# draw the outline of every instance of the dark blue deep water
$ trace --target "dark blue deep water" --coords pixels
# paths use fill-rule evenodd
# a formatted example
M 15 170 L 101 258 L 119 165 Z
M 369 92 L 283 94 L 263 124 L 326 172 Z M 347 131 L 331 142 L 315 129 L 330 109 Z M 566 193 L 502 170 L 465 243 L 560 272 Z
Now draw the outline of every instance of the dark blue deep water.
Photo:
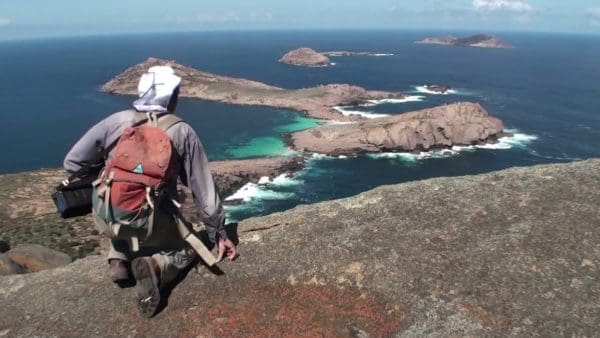
M 248 78 L 287 88 L 298 88 L 329 83 L 349 83 L 372 89 L 402 91 L 420 97 L 418 102 L 347 108 L 372 113 L 392 114 L 451 102 L 467 100 L 480 102 L 490 113 L 501 118 L 519 137 L 507 141 L 503 149 L 468 149 L 449 155 L 429 154 L 421 156 L 392 155 L 388 158 L 361 157 L 345 159 L 315 159 L 292 179 L 280 179 L 266 187 L 250 187 L 246 193 L 247 203 L 228 209 L 233 220 L 285 209 L 295 205 L 352 195 L 376 186 L 432 177 L 481 173 L 509 167 L 578 160 L 600 156 L 600 36 L 591 36 L 505 33 L 500 36 L 517 47 L 510 49 L 484 49 L 418 45 L 412 42 L 427 36 L 448 32 L 356 31 L 307 32 L 222 32 L 99 37 L 0 42 L 0 173 L 60 166 L 65 153 L 85 130 L 110 113 L 127 108 L 132 98 L 105 94 L 99 91 L 101 85 L 126 68 L 151 56 L 172 59 L 184 64 L 218 74 Z M 283 132 L 314 123 L 293 112 L 271 108 L 236 106 L 184 99 L 178 111 L 200 134 L 211 160 L 284 153 Z M 364 56 L 331 58 L 337 65 L 327 68 L 299 68 L 276 63 L 284 52 L 300 46 L 309 46 L 318 50 L 348 50 L 393 53 L 393 56 Z M 454 95 L 430 95 L 418 92 L 415 87 L 426 83 L 447 84 L 458 89 Z

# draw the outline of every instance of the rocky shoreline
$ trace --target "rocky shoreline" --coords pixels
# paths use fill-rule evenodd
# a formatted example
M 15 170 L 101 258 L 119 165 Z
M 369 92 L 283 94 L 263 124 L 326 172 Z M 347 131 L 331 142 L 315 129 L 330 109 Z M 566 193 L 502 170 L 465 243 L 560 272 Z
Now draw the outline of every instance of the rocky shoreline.
M 482 106 L 476 103 L 468 102 L 462 102 L 403 114 L 357 122 L 352 124 L 334 125 L 324 125 L 308 130 L 293 133 L 290 138 L 290 142 L 293 147 L 305 151 L 333 155 L 351 155 L 364 152 L 425 151 L 436 149 L 450 148 L 455 145 L 469 145 L 495 141 L 503 133 L 503 122 L 497 118 L 490 116 Z

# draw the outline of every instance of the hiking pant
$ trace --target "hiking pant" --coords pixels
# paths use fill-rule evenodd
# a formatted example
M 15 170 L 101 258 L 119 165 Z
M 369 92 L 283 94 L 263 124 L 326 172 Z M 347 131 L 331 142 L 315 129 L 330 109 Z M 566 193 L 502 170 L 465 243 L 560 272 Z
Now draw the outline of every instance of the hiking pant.
M 180 272 L 188 267 L 195 259 L 197 255 L 195 251 L 183 240 L 178 230 L 173 216 L 159 209 L 155 216 L 153 232 L 149 238 L 144 240 L 140 236 L 139 251 L 135 252 L 131 250 L 129 241 L 122 239 L 112 239 L 108 259 L 118 259 L 130 261 L 137 257 L 146 256 L 151 256 L 156 262 L 160 269 L 161 285 L 168 283 L 177 277 Z

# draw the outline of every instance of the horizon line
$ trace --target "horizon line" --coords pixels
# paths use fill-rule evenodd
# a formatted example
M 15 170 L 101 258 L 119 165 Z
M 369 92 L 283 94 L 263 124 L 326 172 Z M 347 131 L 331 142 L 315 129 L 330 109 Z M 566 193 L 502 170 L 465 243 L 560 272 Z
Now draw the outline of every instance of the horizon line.
M 246 28 L 248 29 L 237 28 L 231 29 L 227 28 L 162 31 L 147 31 L 101 32 L 97 32 L 66 34 L 62 33 L 37 36 L 15 37 L 4 37 L 0 36 L 0 43 L 9 42 L 29 41 L 59 39 L 65 39 L 115 37 L 150 35 L 154 34 L 159 35 L 209 33 L 255 33 L 260 32 L 264 33 L 273 32 L 335 32 L 339 31 L 358 32 L 430 32 L 440 32 L 440 34 L 445 34 L 455 32 L 461 32 L 468 33 L 473 32 L 489 34 L 535 34 L 558 35 L 593 36 L 600 36 L 600 32 L 586 31 L 581 32 L 571 31 L 520 30 L 487 29 L 465 28 L 454 28 L 450 29 L 434 28 L 356 28 L 341 27 L 337 28 L 329 27 L 327 28 Z

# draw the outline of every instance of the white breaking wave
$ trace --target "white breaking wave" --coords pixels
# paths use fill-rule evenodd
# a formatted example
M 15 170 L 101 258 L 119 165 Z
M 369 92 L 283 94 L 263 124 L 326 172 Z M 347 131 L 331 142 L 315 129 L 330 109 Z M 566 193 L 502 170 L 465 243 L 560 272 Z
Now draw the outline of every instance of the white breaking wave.
M 331 66 L 335 66 L 337 64 L 335 62 L 331 62 L 330 64 Z
M 426 97 L 422 96 L 408 96 L 401 99 L 393 99 L 367 100 L 366 102 L 359 105 L 361 107 L 373 107 L 378 105 L 387 104 L 397 104 L 411 102 L 418 102 L 422 101 Z M 353 106 L 336 106 L 332 108 L 341 113 L 345 116 L 356 115 L 371 119 L 384 117 L 391 116 L 388 114 L 375 113 L 370 111 L 365 111 L 355 110 Z
M 371 100 L 367 100 L 367 103 L 361 104 L 361 106 L 369 107 L 384 104 L 397 104 L 411 102 L 418 102 L 422 101 L 426 97 L 422 96 L 412 95 L 414 96 L 408 96 L 401 99 L 389 99 Z
M 257 183 L 248 183 L 233 194 L 225 199 L 225 201 L 238 201 L 242 203 L 223 206 L 227 215 L 227 221 L 231 223 L 239 221 L 233 215 L 236 211 L 245 210 L 261 210 L 262 201 L 275 200 L 283 200 L 293 198 L 294 192 L 284 192 L 275 190 L 278 188 L 287 188 L 295 186 L 301 185 L 305 182 L 295 178 L 288 174 L 282 174 L 274 178 L 271 178 L 267 176 L 261 177 Z
M 282 174 L 278 176 L 271 180 L 270 184 L 276 186 L 291 186 L 300 185 L 304 183 L 303 181 L 296 179 L 292 176 L 288 174 Z
M 358 115 L 367 118 L 371 119 L 385 117 L 390 116 L 387 114 L 379 114 L 371 112 L 366 112 L 357 110 L 353 110 L 347 109 L 351 107 L 345 107 L 337 106 L 333 108 L 345 116 Z
M 288 174 L 282 174 L 272 179 L 266 176 L 260 178 L 258 183 L 248 183 L 233 194 L 224 199 L 227 201 L 238 201 L 249 202 L 255 200 L 273 200 L 284 199 L 292 197 L 292 193 L 281 192 L 272 190 L 271 188 L 293 186 L 303 184 L 303 181 L 295 179 Z
M 424 86 L 415 86 L 415 90 L 420 93 L 423 93 L 431 95 L 441 95 L 458 94 L 458 91 L 454 89 L 450 89 L 444 93 L 433 91 L 426 88 L 428 87 Z
M 265 185 L 271 182 L 271 178 L 267 176 L 264 176 L 260 178 L 257 184 L 260 185 Z
M 515 148 L 525 148 L 530 143 L 538 138 L 538 136 L 515 132 L 517 130 L 504 130 L 507 132 L 511 132 L 512 135 L 499 138 L 497 143 L 491 144 L 474 145 L 466 146 L 454 146 L 450 149 L 435 150 L 417 153 L 401 152 L 392 152 L 368 154 L 367 156 L 374 159 L 399 159 L 409 163 L 413 163 L 419 160 L 434 158 L 443 158 L 453 156 L 463 152 L 469 152 L 474 151 L 477 149 L 488 149 L 505 150 Z
M 379 57 L 386 56 L 394 56 L 394 54 L 392 53 L 372 53 L 367 55 L 371 56 L 375 56 Z
M 312 153 L 311 158 L 311 159 L 316 160 L 328 159 L 332 159 L 335 157 L 326 154 L 316 153 Z
M 447 149 L 442 150 L 436 150 L 424 152 L 415 153 L 401 152 L 392 152 L 371 154 L 367 154 L 368 157 L 375 159 L 399 159 L 406 162 L 413 163 L 419 160 L 427 159 L 432 158 L 442 158 L 451 156 L 456 155 L 458 151 Z

